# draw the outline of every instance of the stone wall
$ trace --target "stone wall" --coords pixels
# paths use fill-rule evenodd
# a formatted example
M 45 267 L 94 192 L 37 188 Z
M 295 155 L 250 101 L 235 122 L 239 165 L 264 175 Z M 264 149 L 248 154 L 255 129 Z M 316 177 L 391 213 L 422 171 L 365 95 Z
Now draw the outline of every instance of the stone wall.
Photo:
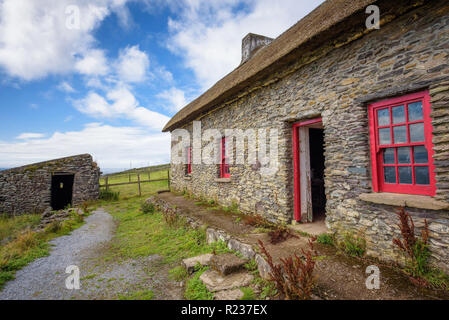
M 227 128 L 276 128 L 279 132 L 279 170 L 276 176 L 266 177 L 260 174 L 260 166 L 242 165 L 231 166 L 231 178 L 229 182 L 218 181 L 218 165 L 192 165 L 191 177 L 186 178 L 183 165 L 172 165 L 171 187 L 176 190 L 189 192 L 198 197 L 215 200 L 224 206 L 236 201 L 243 212 L 260 214 L 268 219 L 288 223 L 293 219 L 293 178 L 292 123 L 320 116 L 323 120 L 325 138 L 325 185 L 327 201 L 326 222 L 331 231 L 350 230 L 363 233 L 366 238 L 369 254 L 388 260 L 397 259 L 399 254 L 392 244 L 392 238 L 399 236 L 395 206 L 371 203 L 360 199 L 360 194 L 372 193 L 368 117 L 368 103 L 383 99 L 430 89 L 434 134 L 437 193 L 435 199 L 449 202 L 449 4 L 445 1 L 431 1 L 383 24 L 380 30 L 364 34 L 356 30 L 349 33 L 342 33 L 341 37 L 323 45 L 310 54 L 306 61 L 301 59 L 273 74 L 262 83 L 257 83 L 241 92 L 236 99 L 220 106 L 197 120 L 201 121 L 202 129 L 215 128 L 223 130 Z M 408 208 L 418 227 L 422 226 L 424 217 L 430 221 L 432 252 L 436 264 L 449 271 L 449 212 L 442 210 L 429 210 Z M 379 5 L 382 11 L 386 1 L 381 1 Z M 192 131 L 192 123 L 183 128 Z
M 4 171 L 0 171 L 0 213 L 14 215 L 18 215 L 28 213 L 41 213 L 51 205 L 51 188 L 52 174 L 57 173 L 67 173 L 74 174 L 74 179 L 72 201 L 73 206 L 79 205 L 84 201 L 99 198 L 99 182 L 100 170 L 89 154 L 76 156 L 70 157 L 29 165 Z

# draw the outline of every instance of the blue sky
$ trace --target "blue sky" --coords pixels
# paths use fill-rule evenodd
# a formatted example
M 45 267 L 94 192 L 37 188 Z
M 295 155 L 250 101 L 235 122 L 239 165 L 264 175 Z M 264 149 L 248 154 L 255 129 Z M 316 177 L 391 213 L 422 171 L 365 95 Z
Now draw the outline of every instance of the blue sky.
M 170 135 L 161 133 L 162 126 L 179 110 L 239 65 L 241 57 L 241 39 L 250 32 L 276 37 L 320 4 L 321 0 L 306 1 L 290 0 L 273 1 L 265 0 L 19 0 L 0 0 L 0 168 L 7 168 L 82 153 L 90 153 L 104 171 L 108 171 L 169 162 Z

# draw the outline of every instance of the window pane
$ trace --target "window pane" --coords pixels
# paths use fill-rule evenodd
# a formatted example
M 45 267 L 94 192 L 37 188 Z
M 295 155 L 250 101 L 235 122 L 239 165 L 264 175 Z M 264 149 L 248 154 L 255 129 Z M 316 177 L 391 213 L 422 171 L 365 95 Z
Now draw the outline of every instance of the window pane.
M 428 152 L 425 146 L 415 146 L 414 149 L 414 162 L 420 164 L 424 163 L 428 163 Z
M 386 145 L 391 144 L 391 135 L 390 128 L 382 128 L 384 129 L 379 129 L 379 144 L 382 145 Z
M 410 138 L 411 142 L 423 142 L 425 141 L 424 130 L 424 123 L 417 123 L 419 124 L 414 124 L 410 125 Z
M 394 107 L 392 108 L 393 124 L 405 123 L 406 121 L 405 110 L 405 106 L 397 106 L 399 107 Z
M 385 183 L 396 183 L 396 172 L 395 167 L 384 167 L 384 179 Z
M 406 126 L 399 126 L 393 128 L 394 134 L 394 143 L 396 144 L 407 143 L 407 137 Z
M 389 108 L 385 109 L 382 109 L 377 111 L 378 117 L 378 125 L 381 126 L 385 126 L 390 124 L 390 119 Z
M 411 148 L 407 147 L 402 147 L 397 149 L 398 151 L 398 163 L 401 164 L 411 164 Z
M 412 168 L 410 167 L 398 167 L 399 177 L 399 183 L 402 184 L 412 184 Z
M 408 111 L 409 121 L 416 121 L 423 120 L 423 109 L 422 102 L 416 102 L 408 105 Z
M 384 164 L 395 164 L 395 148 L 386 148 L 383 153 L 383 160 Z
M 429 167 L 425 166 L 425 167 L 418 166 L 420 167 L 415 167 L 415 176 L 416 184 L 423 185 L 429 185 L 430 183 L 429 171 Z

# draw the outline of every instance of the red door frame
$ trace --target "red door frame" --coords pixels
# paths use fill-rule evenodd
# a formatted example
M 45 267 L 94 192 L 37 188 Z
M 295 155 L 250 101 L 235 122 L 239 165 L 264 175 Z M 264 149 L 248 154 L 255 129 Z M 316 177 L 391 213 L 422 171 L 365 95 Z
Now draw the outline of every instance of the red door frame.
M 293 158 L 294 180 L 294 197 L 295 221 L 301 221 L 301 197 L 300 174 L 301 174 L 300 169 L 300 155 L 299 127 L 308 126 L 318 123 L 322 123 L 322 117 L 294 123 L 292 127 L 293 131 Z

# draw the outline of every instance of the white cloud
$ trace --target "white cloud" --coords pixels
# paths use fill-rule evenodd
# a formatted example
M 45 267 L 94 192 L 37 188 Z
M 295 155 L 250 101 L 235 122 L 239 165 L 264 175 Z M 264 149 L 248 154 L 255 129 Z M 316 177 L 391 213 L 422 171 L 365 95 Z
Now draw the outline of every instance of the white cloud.
M 136 83 L 145 81 L 147 78 L 147 74 L 150 63 L 149 59 L 146 53 L 142 51 L 140 51 L 139 46 L 134 46 L 132 47 L 128 47 L 120 51 L 119 57 L 117 63 L 116 70 L 117 68 L 117 74 L 120 80 L 129 83 Z
M 101 50 L 96 49 L 88 51 L 84 54 L 82 59 L 81 59 L 76 62 L 75 69 L 80 73 L 85 75 L 92 76 L 106 75 L 109 69 L 107 59 L 103 51 Z
M 118 87 L 108 91 L 105 98 L 95 92 L 91 92 L 83 99 L 74 101 L 74 106 L 81 112 L 89 115 L 98 119 L 123 117 L 154 130 L 161 130 L 165 124 L 169 121 L 168 117 L 159 113 L 150 110 L 139 105 L 139 103 L 129 89 L 125 87 Z
M 202 88 L 206 89 L 239 65 L 241 60 L 241 41 L 246 34 L 252 32 L 275 38 L 320 4 L 322 0 L 305 1 L 289 0 L 280 1 L 264 0 L 186 0 L 171 4 L 176 8 L 182 10 L 181 18 L 169 19 L 169 28 L 172 36 L 168 42 L 169 49 L 183 58 L 187 67 L 193 70 Z M 246 6 L 245 10 L 236 11 L 237 4 Z
M 94 59 L 101 60 L 101 53 L 95 50 L 95 40 L 92 33 L 111 12 L 120 12 L 127 0 L 97 0 L 93 1 L 83 0 L 41 0 L 37 1 L 23 0 L 2 0 L 0 4 L 0 67 L 10 76 L 25 80 L 32 80 L 44 77 L 50 74 L 62 74 L 74 71 L 75 67 L 83 72 L 89 72 L 88 67 Z M 66 23 L 72 16 L 66 13 L 66 8 L 70 5 L 76 5 L 79 9 L 79 28 L 67 28 Z M 104 72 L 104 66 L 100 66 L 95 72 Z M 79 57 L 83 58 L 79 62 Z
M 157 164 L 169 162 L 170 140 L 170 135 L 161 133 L 149 134 L 144 128 L 122 127 L 115 127 L 92 122 L 80 131 L 56 132 L 47 139 L 34 139 L 21 142 L 6 142 L 0 141 L 0 167 L 8 168 L 77 154 L 90 153 L 99 164 L 102 169 L 113 168 L 129 168 L 130 160 L 134 163 L 148 163 Z
M 156 96 L 168 102 L 165 106 L 166 109 L 172 112 L 176 112 L 183 108 L 183 107 L 187 105 L 187 102 L 184 91 L 181 90 L 173 87 L 168 90 L 166 90 Z
M 68 83 L 69 82 L 64 81 L 58 85 L 58 89 L 64 92 L 69 93 L 73 93 L 77 91 Z
M 40 133 L 23 133 L 16 137 L 16 139 L 23 140 L 36 139 L 45 137 L 45 135 Z

